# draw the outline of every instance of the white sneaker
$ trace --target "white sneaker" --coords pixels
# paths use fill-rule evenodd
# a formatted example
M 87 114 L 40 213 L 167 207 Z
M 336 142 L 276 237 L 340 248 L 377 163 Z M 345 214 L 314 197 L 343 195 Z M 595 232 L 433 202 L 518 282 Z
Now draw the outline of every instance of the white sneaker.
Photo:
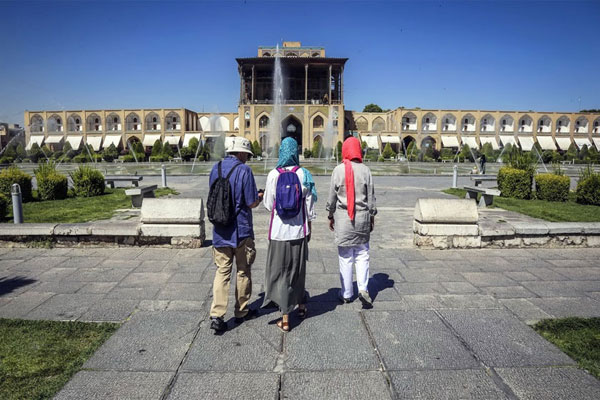
M 370 297 L 368 292 L 366 291 L 359 291 L 359 295 L 358 296 L 363 305 L 363 306 L 368 307 L 372 306 L 372 300 Z

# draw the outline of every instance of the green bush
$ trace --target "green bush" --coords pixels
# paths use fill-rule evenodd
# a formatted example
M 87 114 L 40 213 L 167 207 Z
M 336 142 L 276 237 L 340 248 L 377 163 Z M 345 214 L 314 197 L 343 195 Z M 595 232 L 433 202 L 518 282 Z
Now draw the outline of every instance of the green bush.
M 378 162 L 383 162 L 385 161 L 385 157 L 382 155 L 380 155 L 377 159 Z
M 4 157 L 0 158 L 0 164 L 12 164 L 14 162 L 14 158 L 9 156 L 2 156 Z
M 120 157 L 120 161 L 121 160 L 124 162 L 135 162 L 135 159 L 133 155 L 128 154 Z
M 589 164 L 587 168 L 580 170 L 580 177 L 577 185 L 576 194 L 576 202 L 581 204 L 600 205 L 600 174 L 594 172 Z
M 108 148 L 104 149 L 103 154 L 102 156 L 104 160 L 108 162 L 112 162 L 113 160 L 118 158 L 118 151 L 115 145 L 111 144 Z
M 54 162 L 49 162 L 44 164 L 40 164 L 38 168 L 34 171 L 36 178 L 38 190 L 38 196 L 40 200 L 55 200 L 64 199 L 67 197 L 68 187 L 68 182 L 67 177 L 61 174 L 56 170 L 56 166 Z
M 510 197 L 520 199 L 530 199 L 532 192 L 532 176 L 529 171 L 508 167 L 502 167 L 498 172 L 497 179 L 498 187 L 503 197 Z
M 392 149 L 390 143 L 387 143 L 384 148 L 383 152 L 382 153 L 383 158 L 388 158 L 386 159 L 392 158 L 396 156 L 396 154 Z
M 0 172 L 0 193 L 4 194 L 7 198 L 11 199 L 11 186 L 15 183 L 19 184 L 21 190 L 23 202 L 28 202 L 33 200 L 32 191 L 32 176 L 22 171 L 15 166 L 11 166 L 1 171 Z
M 204 155 L 199 155 L 197 159 L 199 161 L 205 161 L 205 159 Z
M 89 197 L 101 195 L 104 193 L 105 187 L 104 176 L 100 171 L 88 166 L 81 166 L 70 174 L 73 182 L 73 189 L 76 196 L 83 197 Z
M 167 161 L 174 156 L 174 153 L 172 145 L 165 143 L 160 154 L 163 158 Z
M 199 145 L 199 141 L 196 137 L 192 137 L 189 142 L 188 145 L 188 146 L 194 155 L 196 154 L 197 149 Z
M 189 147 L 181 147 L 180 150 L 181 158 L 185 161 L 189 161 L 194 155 Z
M 167 161 L 169 160 L 168 156 L 162 155 L 151 156 L 149 157 L 149 161 L 152 162 L 162 162 Z
M 7 214 L 8 206 L 9 203 L 7 197 L 3 194 L 0 193 L 0 220 L 4 220 Z
M 304 149 L 303 154 L 305 159 L 311 158 L 312 154 L 311 150 L 309 149 Z
M 86 155 L 82 153 L 77 155 L 72 158 L 72 162 L 79 163 L 84 163 L 89 162 L 89 157 Z
M 542 174 L 537 174 L 535 178 L 536 195 L 537 199 L 542 200 L 561 202 L 564 202 L 568 200 L 570 185 L 570 178 L 565 175 L 557 175 L 549 173 Z
M 151 156 L 158 156 L 162 153 L 163 149 L 163 147 L 162 143 L 160 139 L 157 139 L 154 143 L 152 147 L 151 154 Z

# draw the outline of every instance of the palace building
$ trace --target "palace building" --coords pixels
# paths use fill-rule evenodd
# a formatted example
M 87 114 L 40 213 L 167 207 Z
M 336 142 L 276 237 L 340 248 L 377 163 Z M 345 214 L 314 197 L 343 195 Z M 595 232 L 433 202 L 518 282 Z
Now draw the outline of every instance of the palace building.
M 35 143 L 59 149 L 67 141 L 75 149 L 86 143 L 98 151 L 113 144 L 119 148 L 126 148 L 129 142 L 138 141 L 149 148 L 158 139 L 171 145 L 186 146 L 193 137 L 208 144 L 224 134 L 226 138 L 239 136 L 258 141 L 265 151 L 275 144 L 269 142 L 269 126 L 274 113 L 274 98 L 275 55 L 279 56 L 282 71 L 281 132 L 296 139 L 301 149 L 311 149 L 315 141 L 324 140 L 327 126 L 340 142 L 347 135 L 357 136 L 371 148 L 381 151 L 388 142 L 397 153 L 413 141 L 420 147 L 429 146 L 459 148 L 463 143 L 475 148 L 489 142 L 495 149 L 509 143 L 520 145 L 523 150 L 530 150 L 537 141 L 544 150 L 565 150 L 573 143 L 579 147 L 584 145 L 600 147 L 600 113 L 568 113 L 556 112 L 484 110 L 434 110 L 398 108 L 387 112 L 373 113 L 351 111 L 344 108 L 344 68 L 348 59 L 327 57 L 324 47 L 302 46 L 300 42 L 284 42 L 282 47 L 259 47 L 257 57 L 236 59 L 240 81 L 239 99 L 237 112 L 211 114 L 198 112 L 187 109 L 131 109 L 47 111 L 25 111 L 26 139 L 28 150 Z

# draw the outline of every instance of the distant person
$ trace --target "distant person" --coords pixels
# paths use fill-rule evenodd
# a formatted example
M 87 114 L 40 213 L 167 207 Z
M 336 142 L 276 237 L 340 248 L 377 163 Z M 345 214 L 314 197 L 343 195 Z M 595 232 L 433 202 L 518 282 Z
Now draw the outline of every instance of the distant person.
M 210 189 L 207 201 L 207 212 L 209 220 L 213 223 L 213 253 L 216 269 L 213 285 L 213 299 L 210 311 L 211 327 L 217 335 L 228 328 L 223 318 L 227 310 L 232 266 L 235 258 L 237 270 L 234 313 L 237 324 L 257 316 L 256 310 L 249 310 L 249 303 L 252 291 L 251 268 L 256 256 L 252 215 L 251 209 L 257 207 L 263 196 L 262 192 L 258 193 L 252 169 L 244 164 L 252 154 L 250 140 L 236 137 L 231 140 L 226 149 L 227 157 L 213 166 L 210 176 Z
M 355 265 L 359 298 L 365 308 L 372 308 L 372 300 L 368 291 L 368 287 L 370 263 L 369 248 L 370 234 L 374 227 L 375 217 L 377 213 L 374 186 L 370 169 L 362 161 L 362 154 L 359 140 L 354 137 L 350 137 L 344 141 L 342 148 L 343 163 L 334 168 L 332 174 L 329 194 L 326 208 L 328 215 L 330 230 L 335 231 L 335 242 L 338 247 L 339 264 L 341 287 L 339 298 L 344 304 L 353 301 L 353 265 Z
M 486 158 L 485 154 L 482 154 L 480 158 L 480 168 L 481 174 L 485 174 L 486 168 Z
M 328 94 L 326 92 L 323 97 L 323 104 L 328 104 L 329 102 Z
M 306 318 L 305 289 L 306 263 L 308 256 L 308 245 L 311 235 L 312 222 L 316 217 L 314 207 L 317 197 L 314 181 L 309 171 L 299 166 L 298 147 L 295 139 L 288 137 L 283 139 L 279 151 L 279 159 L 276 168 L 269 172 L 265 189 L 264 207 L 271 212 L 269 229 L 267 258 L 265 276 L 265 294 L 263 308 L 273 302 L 278 306 L 283 316 L 277 322 L 278 328 L 284 332 L 289 332 L 289 315 L 298 305 L 298 316 L 302 319 Z

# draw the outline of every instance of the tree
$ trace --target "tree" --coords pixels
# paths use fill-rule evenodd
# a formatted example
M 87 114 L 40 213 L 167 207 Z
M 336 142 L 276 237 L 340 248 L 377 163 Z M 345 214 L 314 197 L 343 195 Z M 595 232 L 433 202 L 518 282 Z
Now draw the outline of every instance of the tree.
M 163 153 L 163 146 L 159 138 L 154 143 L 152 147 L 151 154 L 151 156 L 157 156 Z
M 379 106 L 377 104 L 371 103 L 364 107 L 363 112 L 383 112 L 383 109 Z
M 225 142 L 224 144 L 225 139 L 222 135 L 216 139 L 216 140 L 214 145 L 212 154 L 216 159 L 220 159 L 224 158 L 225 154 Z
M 390 143 L 386 143 L 386 144 L 382 153 L 382 156 L 386 159 L 392 158 L 396 156 L 396 154 L 392 149 Z
M 195 155 L 191 150 L 189 147 L 185 146 L 183 147 L 181 147 L 179 151 L 182 159 L 186 161 L 188 161 Z
M 415 141 L 410 141 L 410 142 L 406 150 L 406 153 L 409 161 L 415 161 L 417 157 L 417 154 L 414 153 L 418 153 L 418 149 Z
M 118 158 L 118 151 L 113 142 L 109 147 L 104 149 L 103 154 L 103 159 L 108 162 L 112 162 L 113 160 Z
M 491 143 L 484 143 L 482 146 L 481 153 L 485 155 L 486 157 L 486 159 L 490 160 L 490 161 L 494 159 L 494 151 L 493 147 Z
M 137 141 L 133 144 L 133 149 L 135 153 L 140 154 L 145 154 L 145 150 L 144 147 L 141 142 Z
M 44 157 L 39 146 L 37 143 L 34 143 L 28 153 L 28 156 L 32 162 L 36 163 L 40 157 Z
M 254 156 L 255 157 L 263 156 L 262 155 L 262 149 L 258 141 L 257 140 L 253 141 L 251 148 Z
M 168 158 L 172 158 L 174 154 L 173 149 L 171 145 L 167 143 L 166 142 L 162 148 L 162 152 L 160 154 L 167 157 Z
M 41 148 L 42 151 L 46 159 L 51 157 L 53 152 L 52 151 L 47 145 L 43 145 Z
M 600 161 L 599 156 L 600 155 L 597 150 L 594 146 L 590 146 L 588 150 L 590 162 L 594 162 L 595 163 L 599 161 Z
M 5 151 L 3 154 L 4 157 L 9 157 L 13 159 L 17 158 L 17 152 L 14 145 L 9 145 L 11 146 L 7 146 Z
M 587 145 L 583 145 L 580 150 L 579 153 L 579 159 L 585 161 L 589 159 L 589 152 L 588 147 Z
M 195 155 L 199 145 L 199 141 L 197 138 L 193 137 L 189 140 L 188 146 L 193 154 Z
M 566 159 L 570 161 L 571 161 L 574 159 L 578 158 L 578 152 L 576 146 L 573 144 L 571 144 L 568 149 L 566 153 Z
M 315 158 L 319 158 L 322 154 L 322 144 L 320 140 L 315 140 L 313 144 L 312 151 L 312 157 Z
M 27 155 L 24 147 L 22 143 L 19 143 L 16 148 L 16 154 L 19 159 L 23 159 L 26 158 Z
M 464 144 L 462 147 L 459 155 L 461 159 L 466 160 L 474 161 L 473 156 L 471 153 L 470 148 L 467 144 Z
M 70 143 L 68 142 L 66 142 L 63 146 L 63 152 L 68 159 L 73 158 L 77 153 L 72 147 Z

